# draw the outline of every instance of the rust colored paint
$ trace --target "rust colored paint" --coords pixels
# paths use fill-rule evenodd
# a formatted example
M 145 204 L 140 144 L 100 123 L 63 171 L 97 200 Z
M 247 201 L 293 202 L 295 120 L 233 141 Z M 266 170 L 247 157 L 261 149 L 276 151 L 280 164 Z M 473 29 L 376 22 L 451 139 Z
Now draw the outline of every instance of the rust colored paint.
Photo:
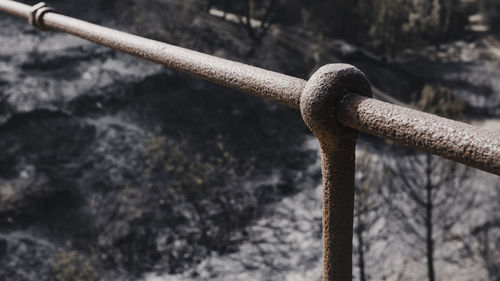
M 358 132 L 337 122 L 334 113 L 345 96 L 352 92 L 360 93 L 368 97 L 372 96 L 370 84 L 362 72 L 352 66 L 344 64 L 329 64 L 316 71 L 308 81 L 301 97 L 300 108 L 303 119 L 313 133 L 318 139 L 320 144 L 323 187 L 322 207 L 323 259 L 323 280 L 327 281 L 352 280 L 352 247 L 353 225 L 354 191 L 355 150 Z

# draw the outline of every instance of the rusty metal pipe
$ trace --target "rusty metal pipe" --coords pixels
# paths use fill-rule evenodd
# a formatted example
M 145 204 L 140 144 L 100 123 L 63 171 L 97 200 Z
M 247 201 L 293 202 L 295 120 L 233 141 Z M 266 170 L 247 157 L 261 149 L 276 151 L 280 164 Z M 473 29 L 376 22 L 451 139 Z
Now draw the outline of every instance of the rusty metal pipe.
M 345 97 L 336 111 L 337 119 L 344 125 L 366 133 L 374 135 L 433 154 L 473 167 L 495 174 L 500 176 L 500 132 L 489 130 L 403 107 L 356 95 L 350 94 Z
M 323 182 L 322 211 L 323 256 L 323 280 L 327 281 L 352 280 L 352 248 L 353 226 L 354 194 L 355 149 L 358 136 L 358 131 L 345 127 L 338 123 L 333 113 L 337 110 L 339 104 L 348 93 L 355 92 L 370 97 L 372 96 L 371 87 L 369 82 L 361 71 L 351 65 L 343 64 L 330 64 L 318 69 L 309 80 L 301 96 L 300 109 L 304 121 L 319 141 L 321 153 L 321 162 Z
M 231 88 L 299 109 L 305 122 L 319 141 L 321 150 L 323 183 L 323 248 L 324 280 L 352 280 L 352 238 L 355 146 L 359 131 L 369 133 L 477 168 L 500 175 L 500 134 L 480 128 L 372 99 L 370 84 L 364 75 L 354 67 L 342 64 L 328 65 L 316 71 L 308 81 L 274 72 L 204 54 L 96 25 L 55 13 L 49 9 L 35 11 L 32 7 L 9 0 L 0 0 L 0 10 L 27 19 L 42 30 L 46 28 L 62 31 L 102 45 L 110 47 Z
M 224 59 L 194 51 L 138 36 L 108 28 L 52 12 L 43 15 L 43 23 L 45 28 L 56 30 L 71 34 L 104 46 L 110 47 L 141 58 L 202 78 L 221 85 L 254 95 L 298 109 L 301 92 L 306 82 L 305 80 L 289 76 L 279 73 Z M 0 10 L 23 18 L 28 19 L 31 12 L 31 7 L 14 1 L 6 0 L 0 0 Z
M 499 133 L 402 107 L 371 99 L 351 95 L 338 105 L 337 118 L 344 125 L 400 143 L 492 173 L 500 176 L 500 140 Z M 117 49 L 136 56 L 173 68 L 240 91 L 248 93 L 298 109 L 300 108 L 300 98 L 307 81 L 278 73 L 208 55 L 122 32 L 51 12 L 44 15 L 43 20 L 45 27 L 69 33 L 102 45 Z M 32 7 L 24 4 L 9 0 L 0 0 L 0 10 L 25 19 L 29 18 Z

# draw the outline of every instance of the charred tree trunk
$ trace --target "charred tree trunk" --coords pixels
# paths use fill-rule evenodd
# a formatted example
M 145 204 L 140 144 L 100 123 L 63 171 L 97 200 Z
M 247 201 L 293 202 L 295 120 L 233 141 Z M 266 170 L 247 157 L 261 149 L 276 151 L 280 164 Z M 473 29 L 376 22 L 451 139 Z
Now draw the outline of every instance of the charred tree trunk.
M 431 175 L 432 171 L 431 162 L 431 156 L 427 154 L 426 157 L 426 211 L 425 223 L 426 225 L 426 250 L 428 273 L 428 281 L 435 281 L 434 256 L 434 250 L 433 227 L 432 215 L 433 213 L 433 201 L 432 195 L 433 187 L 431 181 Z
M 358 224 L 355 231 L 358 244 L 358 264 L 360 277 L 360 281 L 366 281 L 365 265 L 364 252 L 364 241 L 363 239 L 364 225 L 358 214 Z

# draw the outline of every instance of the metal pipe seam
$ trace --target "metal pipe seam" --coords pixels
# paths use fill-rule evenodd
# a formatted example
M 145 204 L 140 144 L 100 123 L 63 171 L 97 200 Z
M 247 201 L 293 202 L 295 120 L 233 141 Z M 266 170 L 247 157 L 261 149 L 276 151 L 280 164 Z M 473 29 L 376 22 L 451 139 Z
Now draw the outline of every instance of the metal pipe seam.
M 45 2 L 41 2 L 32 6 L 30 11 L 28 15 L 28 20 L 29 24 L 36 27 L 36 21 L 37 23 L 36 15 L 37 11 L 41 8 L 47 5 L 46 4 Z
M 371 86 L 368 80 L 362 72 L 353 66 L 345 64 L 329 64 L 318 69 L 309 80 L 305 87 L 301 96 L 300 109 L 303 119 L 320 143 L 323 190 L 322 204 L 323 262 L 323 281 L 340 281 L 352 279 L 352 247 L 353 225 L 354 195 L 355 150 L 358 132 L 337 122 L 335 112 L 345 95 L 354 92 L 362 94 L 368 97 L 372 96 Z
M 55 10 L 51 7 L 47 6 L 45 2 L 40 2 L 32 7 L 28 20 L 31 25 L 35 27 L 41 31 L 45 31 L 47 30 L 44 24 L 44 22 L 43 18 L 45 14 L 51 12 L 55 12 Z

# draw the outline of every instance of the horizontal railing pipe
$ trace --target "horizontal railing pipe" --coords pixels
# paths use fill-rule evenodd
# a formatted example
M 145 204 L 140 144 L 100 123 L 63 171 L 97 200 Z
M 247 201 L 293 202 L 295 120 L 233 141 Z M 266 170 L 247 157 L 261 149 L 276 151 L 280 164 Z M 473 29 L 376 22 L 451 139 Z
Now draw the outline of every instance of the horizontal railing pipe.
M 48 13 L 43 16 L 43 23 L 46 28 L 62 31 L 99 44 L 190 74 L 236 90 L 251 94 L 298 109 L 300 108 L 300 98 L 307 81 L 286 75 L 205 54 L 97 25 L 56 13 Z M 462 123 L 364 97 L 351 96 L 336 109 L 338 118 L 341 123 L 352 128 L 406 145 L 495 174 L 500 176 L 500 133 Z M 25 19 L 29 18 L 32 7 L 24 4 L 9 0 L 0 0 L 0 10 Z
M 433 154 L 473 167 L 495 174 L 500 176 L 500 132 L 494 131 L 411 109 L 356 95 L 350 94 L 345 97 L 336 111 L 336 118 L 344 125 L 366 133 L 374 135 Z
M 299 109 L 306 124 L 317 138 L 320 145 L 323 186 L 322 208 L 323 216 L 323 281 L 343 281 L 352 279 L 352 249 L 355 155 L 356 142 L 360 131 L 372 134 L 495 174 L 500 176 L 500 133 L 373 99 L 371 85 L 363 73 L 353 66 L 342 64 L 331 64 L 322 67 L 315 72 L 308 81 L 179 47 L 104 27 L 55 13 L 51 8 L 42 3 L 32 7 L 9 0 L 0 0 L 0 10 L 28 20 L 33 25 L 41 30 L 52 29 L 72 34 L 104 46 L 110 47 L 231 88 Z
M 27 19 L 32 7 L 28 5 L 21 3 L 13 1 L 7 0 L 1 0 L 0 3 L 0 11 L 19 17 Z
M 279 73 L 224 59 L 138 36 L 108 28 L 52 12 L 43 15 L 43 24 L 45 28 L 56 30 L 71 34 L 98 44 L 105 46 L 157 63 L 162 64 L 170 68 L 202 78 L 221 85 L 254 95 L 298 109 L 301 92 L 306 82 L 305 80 L 289 76 Z M 32 7 L 18 2 L 7 0 L 0 0 L 0 10 L 28 20 Z

